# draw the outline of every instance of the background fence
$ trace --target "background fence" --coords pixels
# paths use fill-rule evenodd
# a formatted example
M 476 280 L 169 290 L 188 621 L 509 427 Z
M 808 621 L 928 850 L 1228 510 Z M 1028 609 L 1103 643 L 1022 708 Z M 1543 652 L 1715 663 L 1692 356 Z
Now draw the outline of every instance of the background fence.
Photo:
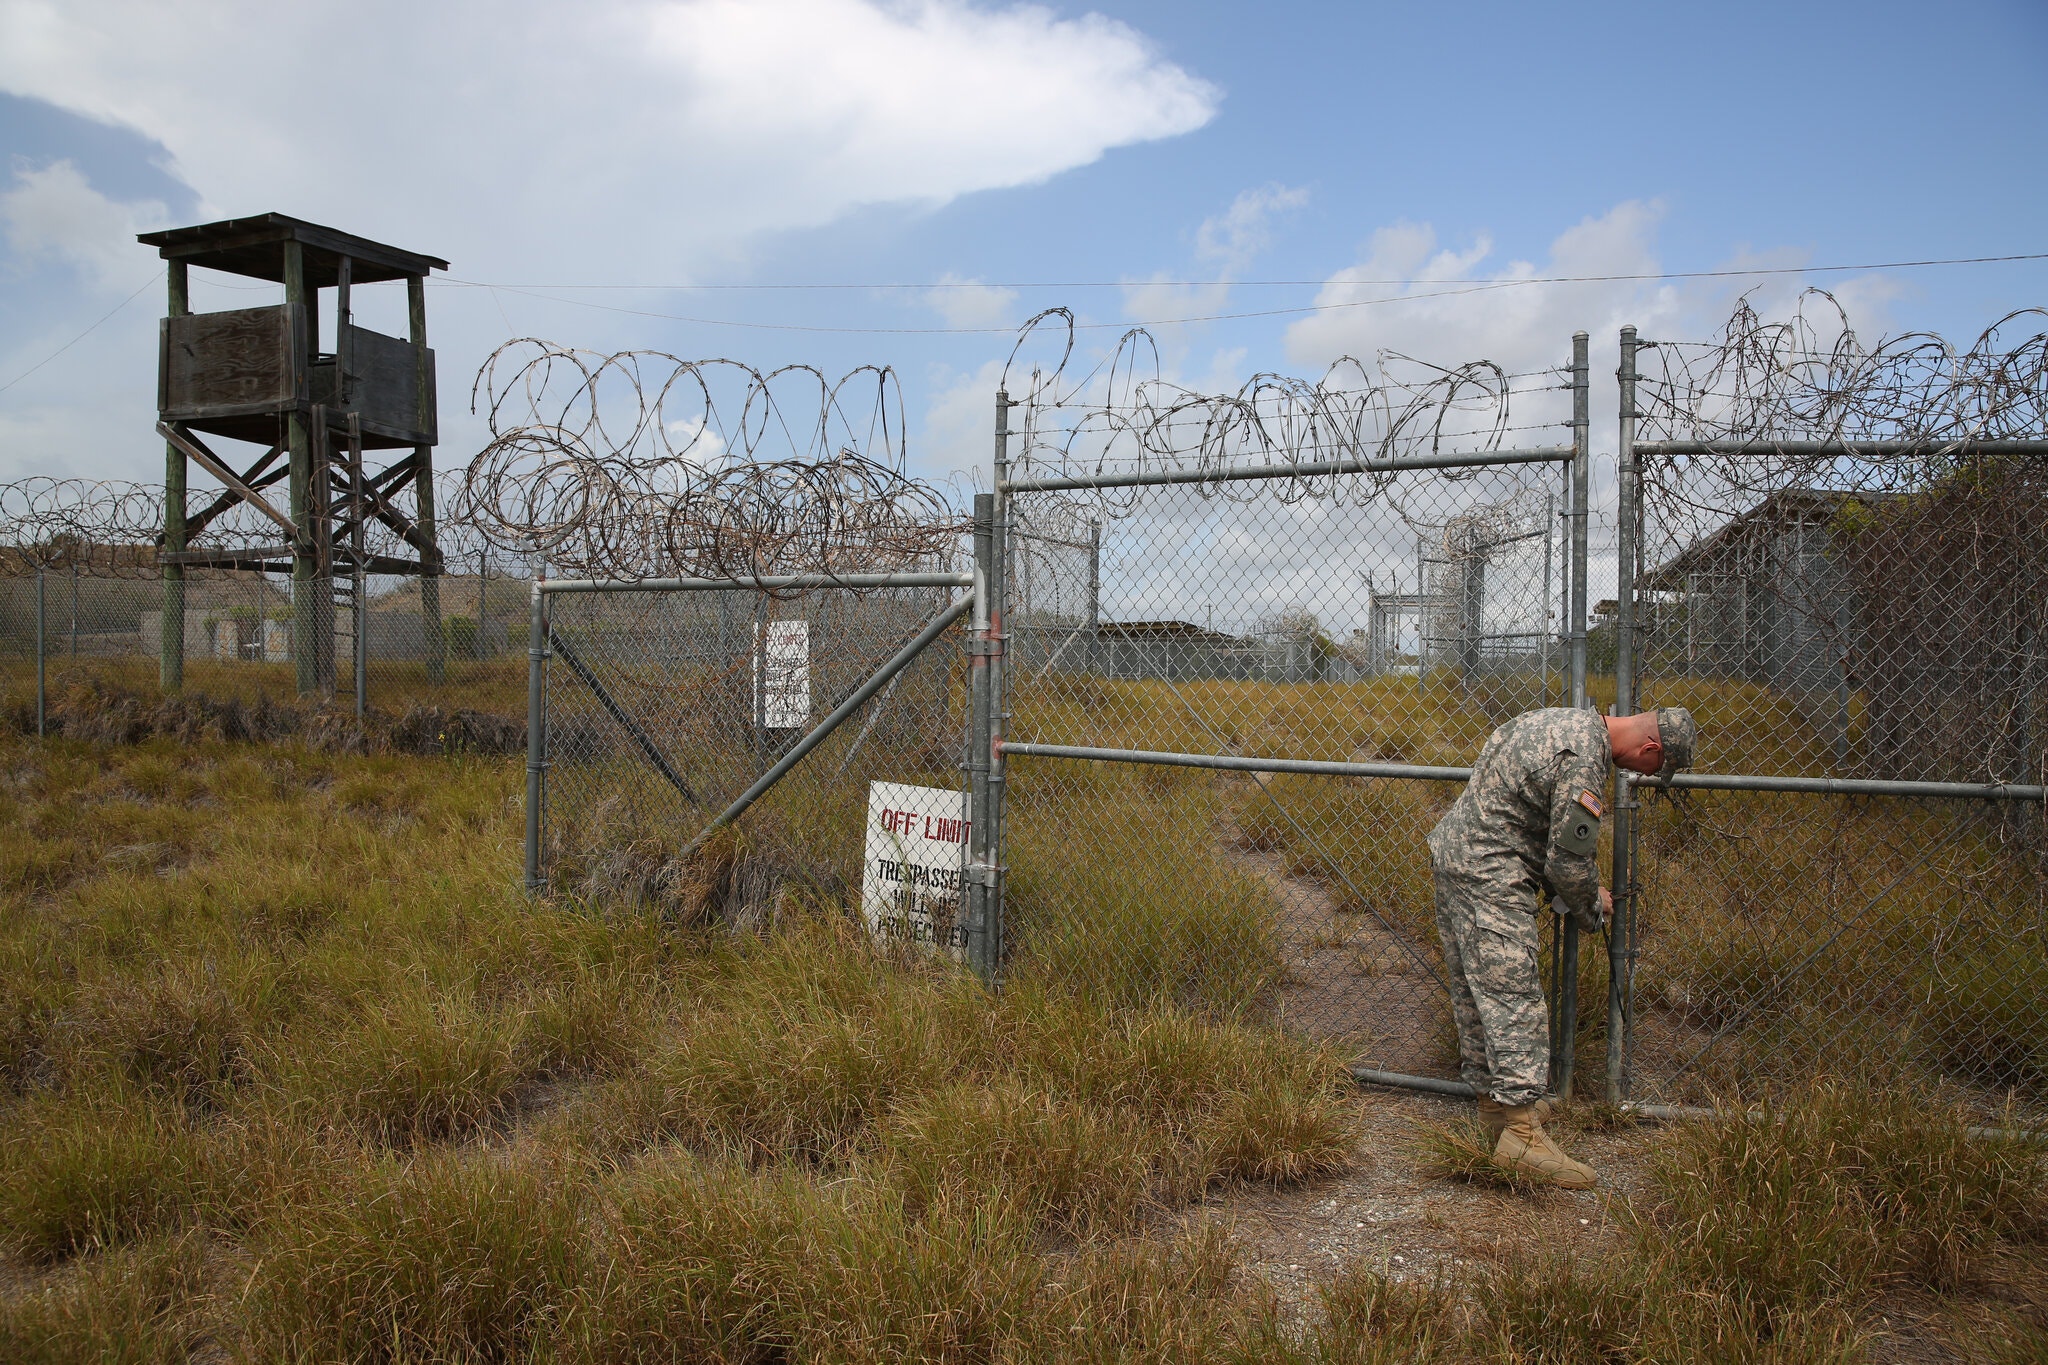
M 159 696 L 168 616 L 189 689 L 208 695 L 288 703 L 306 694 L 293 642 L 311 626 L 332 685 L 311 690 L 314 704 L 354 711 L 360 670 L 364 706 L 397 715 L 419 706 L 476 710 L 516 718 L 524 712 L 524 631 L 532 579 L 523 557 L 506 555 L 456 527 L 443 532 L 448 567 L 431 588 L 417 577 L 368 576 L 359 597 L 353 579 L 295 581 L 285 574 L 185 567 L 173 578 L 155 560 L 153 544 L 77 537 L 0 545 L 0 671 L 15 707 L 35 707 L 39 680 L 46 719 L 66 696 Z M 37 493 L 62 496 L 68 491 L 54 485 Z M 0 503 L 16 490 L 0 488 Z
M 1008 539 L 1004 850 L 1006 923 L 1013 970 L 1133 1003 L 1153 999 L 1269 1017 L 1333 1042 L 1365 1069 L 1449 1080 L 1457 1071 L 1424 837 L 1452 798 L 1471 758 L 1497 723 L 1532 706 L 1569 704 L 1585 637 L 1569 626 L 1586 577 L 1583 482 L 1584 341 L 1576 370 L 1565 347 L 1557 369 L 1530 374 L 1339 366 L 1315 386 L 1260 379 L 1233 396 L 1197 396 L 1156 381 L 1119 388 L 1057 369 L 1013 376 L 1022 400 L 1000 414 L 1013 458 L 997 465 Z M 1098 373 L 1130 374 L 1123 356 Z
M 1825 295 L 1809 295 L 1791 321 L 1769 325 L 1744 308 L 1714 343 L 1623 342 L 1624 477 L 1640 489 L 1628 635 L 1641 702 L 1690 705 L 1703 728 L 1691 789 L 1645 794 L 1616 865 L 1617 882 L 1639 888 L 1626 955 L 1636 972 L 1627 1089 L 1644 1099 L 1699 1099 L 1829 1071 L 2038 1099 L 2048 1090 L 2048 858 L 2042 817 L 2048 596 L 2048 398 L 2039 315 L 2010 317 L 1961 353 L 1930 337 L 1905 337 L 1866 350 Z
M 759 422 L 785 380 L 744 372 L 727 462 L 698 459 L 727 361 L 650 374 L 648 357 L 512 356 L 484 378 L 494 442 L 442 492 L 441 577 L 368 581 L 354 601 L 331 585 L 191 568 L 182 587 L 187 689 L 283 699 L 303 689 L 288 655 L 309 596 L 334 606 L 337 703 L 351 696 L 358 602 L 370 706 L 457 705 L 532 720 L 530 877 L 561 892 L 636 898 L 678 918 L 760 922 L 792 898 L 861 899 L 872 782 L 939 790 L 965 803 L 956 879 L 922 909 L 931 937 L 978 932 L 975 965 L 1004 979 L 1269 1019 L 1333 1042 L 1365 1076 L 1456 1087 L 1425 840 L 1493 727 L 1537 705 L 1688 705 L 1703 728 L 1696 770 L 1672 786 L 1623 784 L 1607 846 L 1620 912 L 1604 943 L 1542 917 L 1558 1083 L 1653 1103 L 1755 1094 L 1826 1071 L 2037 1106 L 2048 1089 L 2048 846 L 2043 817 L 2048 551 L 2048 380 L 2038 319 L 2010 320 L 1961 354 L 1921 337 L 1864 349 L 1816 297 L 1789 325 L 1741 313 L 1714 343 L 1623 342 L 1617 547 L 1609 570 L 1588 440 L 1593 390 L 1582 337 L 1553 371 L 1341 365 L 1314 385 L 1260 376 L 1234 395 L 1193 395 L 1141 374 L 1132 345 L 1087 374 L 1028 360 L 1055 317 L 1026 330 L 997 404 L 997 474 L 971 557 L 969 523 L 941 491 L 906 478 L 883 371 L 869 412 L 815 374 L 817 420 Z M 1 493 L 0 660 L 17 726 L 38 657 L 52 685 L 150 688 L 162 652 L 165 584 L 150 555 L 147 490 L 99 490 L 85 519 L 51 486 Z M 706 404 L 691 425 L 661 407 L 694 384 Z M 786 452 L 748 445 L 747 431 L 803 434 Z M 952 597 L 973 559 L 975 616 Z

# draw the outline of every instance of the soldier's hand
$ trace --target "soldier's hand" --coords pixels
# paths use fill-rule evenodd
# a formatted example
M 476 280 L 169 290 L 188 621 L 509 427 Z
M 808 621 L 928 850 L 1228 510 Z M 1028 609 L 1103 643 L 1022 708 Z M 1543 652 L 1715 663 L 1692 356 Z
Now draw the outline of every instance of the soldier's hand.
M 1592 934 L 1598 934 L 1612 916 L 1612 899 L 1609 891 L 1603 887 L 1598 889 L 1595 900 L 1588 908 L 1586 912 L 1578 917 L 1582 930 Z

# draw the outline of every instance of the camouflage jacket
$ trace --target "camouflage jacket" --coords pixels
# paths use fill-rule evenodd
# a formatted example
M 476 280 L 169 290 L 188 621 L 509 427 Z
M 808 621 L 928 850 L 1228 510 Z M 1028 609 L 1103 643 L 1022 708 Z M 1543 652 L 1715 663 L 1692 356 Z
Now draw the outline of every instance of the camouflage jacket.
M 1437 868 L 1477 883 L 1527 891 L 1533 912 L 1536 890 L 1547 883 L 1561 907 L 1584 917 L 1598 894 L 1599 876 L 1594 852 L 1611 768 L 1611 749 L 1604 720 L 1593 711 L 1555 708 L 1527 712 L 1497 729 L 1480 752 L 1466 788 L 1428 838 Z

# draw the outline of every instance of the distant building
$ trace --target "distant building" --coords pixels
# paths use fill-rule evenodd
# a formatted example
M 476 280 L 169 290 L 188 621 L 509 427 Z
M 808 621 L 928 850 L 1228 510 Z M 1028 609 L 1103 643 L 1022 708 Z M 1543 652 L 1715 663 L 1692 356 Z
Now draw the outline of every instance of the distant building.
M 1108 678 L 1183 681 L 1219 679 L 1251 679 L 1264 677 L 1265 655 L 1258 642 L 1178 620 L 1100 622 L 1093 641 L 1092 670 Z
M 1790 488 L 1776 492 L 1711 535 L 1692 544 L 1642 577 L 1637 613 L 1643 663 L 1650 672 L 1739 679 L 1793 692 L 1834 689 L 1840 684 L 1856 631 L 1859 607 L 1834 534 L 1848 502 L 1866 506 L 1886 496 Z M 1612 603 L 1602 602 L 1594 620 L 1611 619 Z
M 2037 781 L 2048 720 L 2048 594 L 2042 546 L 2048 543 L 2048 480 L 2038 462 L 1980 466 L 1910 493 L 1783 489 L 1643 576 L 1639 601 L 1640 659 L 1647 675 L 1719 678 L 1770 687 L 1808 723 L 1837 770 L 1929 779 Z

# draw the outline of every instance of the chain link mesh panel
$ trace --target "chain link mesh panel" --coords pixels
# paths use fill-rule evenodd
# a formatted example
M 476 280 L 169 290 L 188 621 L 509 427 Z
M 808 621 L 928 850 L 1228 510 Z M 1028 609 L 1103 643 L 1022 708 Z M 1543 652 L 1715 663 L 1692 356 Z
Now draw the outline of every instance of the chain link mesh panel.
M 336 573 L 295 583 L 279 526 L 250 504 L 223 493 L 190 491 L 185 500 L 191 553 L 240 559 L 243 568 L 166 564 L 160 551 L 168 502 L 162 485 L 32 478 L 0 486 L 0 680 L 11 696 L 30 688 L 39 651 L 51 686 L 118 691 L 131 707 L 154 707 L 169 689 L 203 700 L 288 702 L 313 708 L 356 706 L 357 636 L 363 640 L 364 709 L 397 718 L 421 709 L 474 712 L 513 725 L 524 721 L 524 630 L 531 577 L 526 557 L 496 548 L 470 526 L 442 524 L 436 534 L 444 569 L 437 577 L 347 571 L 357 544 L 352 533 L 328 551 Z M 366 567 L 416 557 L 417 548 L 381 521 L 372 521 L 361 542 Z M 39 580 L 45 605 L 43 639 L 38 647 L 34 608 Z
M 1990 333 L 1965 355 L 1927 337 L 1864 347 L 1818 299 L 1787 323 L 1767 324 L 1744 309 L 1719 343 L 1661 343 L 1644 353 L 1639 393 L 1643 520 L 1638 572 L 1639 694 L 1644 705 L 1688 705 L 1702 727 L 1695 771 L 1703 773 L 2041 785 L 2048 727 L 2048 457 L 1986 440 L 2041 435 L 2041 337 L 2014 346 Z M 1689 1099 L 1768 1089 L 1825 1072 L 1966 1088 L 1989 1107 L 2048 1099 L 2048 852 L 2040 803 L 1700 791 L 1645 795 L 1638 860 L 1640 951 L 1635 977 L 1633 1089 L 1639 1099 Z
M 1563 465 L 1531 464 L 1386 474 L 1015 494 L 1009 505 L 1010 742 L 1203 755 L 1464 767 L 1503 719 L 1565 698 Z M 1019 756 L 1010 762 L 1005 836 L 1012 970 L 1118 1001 L 1169 998 L 1189 1007 L 1261 1015 L 1335 1043 L 1359 1064 L 1412 1074 L 1455 1075 L 1456 1049 L 1441 972 L 1426 835 L 1459 790 L 1455 782 L 1281 774 Z
M 544 873 L 554 889 L 574 895 L 611 895 L 651 904 L 687 922 L 713 916 L 752 923 L 773 915 L 781 898 L 795 894 L 847 905 L 859 903 L 869 783 L 881 781 L 960 791 L 965 695 L 962 632 L 957 626 L 940 637 L 747 810 L 732 833 L 712 840 L 701 857 L 680 858 L 686 844 L 947 606 L 952 590 L 931 588 L 796 591 L 733 590 L 572 592 L 548 595 L 551 658 L 547 665 L 548 768 L 542 852 Z
M 219 702 L 268 702 L 354 709 L 358 628 L 363 634 L 367 709 L 397 718 L 422 708 L 473 712 L 522 724 L 525 705 L 525 618 L 531 584 L 519 568 L 487 561 L 434 581 L 387 576 L 369 578 L 359 601 L 351 579 L 296 582 L 284 575 L 192 568 L 170 582 L 155 563 L 105 563 L 85 556 L 0 573 L 0 683 L 19 724 L 22 706 L 33 710 L 39 660 L 51 715 L 85 717 L 114 703 L 148 710 L 168 695 L 163 685 L 166 631 L 182 675 L 182 693 Z

